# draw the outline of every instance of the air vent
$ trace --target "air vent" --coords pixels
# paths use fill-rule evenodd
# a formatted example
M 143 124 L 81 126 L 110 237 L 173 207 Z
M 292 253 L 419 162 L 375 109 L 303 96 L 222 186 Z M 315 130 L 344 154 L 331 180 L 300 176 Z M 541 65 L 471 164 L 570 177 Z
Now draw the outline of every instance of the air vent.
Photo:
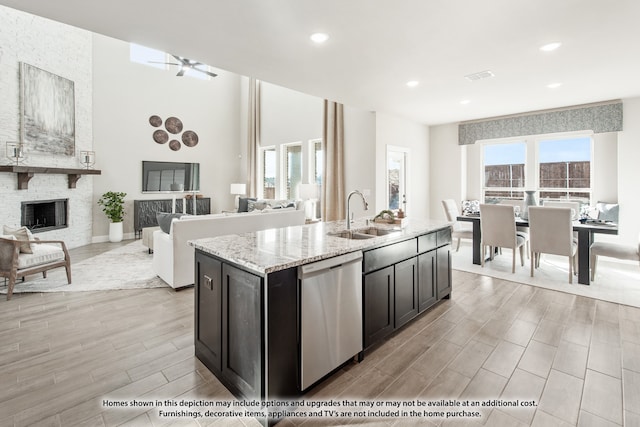
M 465 76 L 466 79 L 470 81 L 475 81 L 487 78 L 493 77 L 495 76 L 493 72 L 489 70 L 485 70 L 487 71 L 483 71 L 471 74 Z

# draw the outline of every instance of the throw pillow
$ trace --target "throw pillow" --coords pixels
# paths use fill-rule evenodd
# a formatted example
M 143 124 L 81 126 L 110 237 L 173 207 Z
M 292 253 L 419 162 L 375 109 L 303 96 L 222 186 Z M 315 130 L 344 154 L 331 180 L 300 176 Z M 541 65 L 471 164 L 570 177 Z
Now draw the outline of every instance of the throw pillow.
M 619 212 L 619 204 L 602 202 L 597 202 L 596 207 L 598 211 L 598 220 L 606 221 L 610 221 L 618 224 Z
M 181 213 L 168 213 L 158 212 L 156 215 L 158 224 L 163 232 L 170 234 L 171 224 L 174 219 L 179 219 L 184 215 Z
M 254 198 L 246 198 L 240 197 L 239 200 L 238 212 L 248 212 L 248 202 L 250 201 L 254 201 L 254 202 L 258 199 Z
M 248 201 L 248 207 L 247 211 L 249 212 L 256 211 L 261 211 L 265 209 L 267 205 L 268 204 L 264 201 L 260 200 L 255 200 L 257 201 Z
M 7 235 L 13 235 L 17 240 L 26 242 L 20 245 L 20 252 L 23 253 L 31 254 L 33 253 L 31 245 L 28 241 L 33 239 L 31 232 L 26 227 L 22 227 L 15 229 L 10 227 L 4 226 L 3 229 L 3 233 Z

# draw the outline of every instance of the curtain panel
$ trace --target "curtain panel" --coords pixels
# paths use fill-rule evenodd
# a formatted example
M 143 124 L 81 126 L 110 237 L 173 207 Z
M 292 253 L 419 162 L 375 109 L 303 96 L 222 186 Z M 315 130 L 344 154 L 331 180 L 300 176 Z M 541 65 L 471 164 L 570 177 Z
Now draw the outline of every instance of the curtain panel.
M 322 193 L 321 204 L 323 221 L 333 221 L 345 218 L 345 193 L 344 170 L 344 132 L 343 105 L 325 100 L 324 105 L 323 136 L 323 150 L 324 156 Z
M 256 198 L 258 190 L 258 157 L 260 141 L 260 81 L 254 78 L 249 78 L 248 101 L 248 107 L 247 158 L 247 196 Z
M 564 132 L 589 130 L 598 133 L 621 131 L 623 122 L 623 110 L 621 101 L 618 100 L 552 110 L 547 110 L 489 119 L 465 122 L 459 124 L 459 145 L 468 145 L 480 140 Z

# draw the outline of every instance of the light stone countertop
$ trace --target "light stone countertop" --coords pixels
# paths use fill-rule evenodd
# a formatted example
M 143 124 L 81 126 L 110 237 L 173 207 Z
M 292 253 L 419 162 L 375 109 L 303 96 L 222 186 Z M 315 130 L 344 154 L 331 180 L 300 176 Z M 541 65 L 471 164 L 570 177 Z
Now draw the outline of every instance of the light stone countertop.
M 399 232 L 362 240 L 350 239 L 327 235 L 331 233 L 346 230 L 345 221 L 322 222 L 298 226 L 193 240 L 189 241 L 190 246 L 233 263 L 261 276 L 269 273 L 294 267 L 351 252 L 368 249 L 394 242 L 404 240 L 449 226 L 449 221 L 407 218 Z M 363 218 L 352 223 L 351 229 L 356 230 L 374 226 L 380 228 L 399 228 L 399 225 L 368 222 Z

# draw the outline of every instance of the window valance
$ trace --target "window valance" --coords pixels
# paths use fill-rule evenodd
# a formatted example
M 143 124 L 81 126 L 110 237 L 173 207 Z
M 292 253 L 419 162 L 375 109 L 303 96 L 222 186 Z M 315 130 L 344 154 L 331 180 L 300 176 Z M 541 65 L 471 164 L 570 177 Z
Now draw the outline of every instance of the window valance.
M 459 145 L 473 144 L 479 140 L 574 131 L 591 130 L 595 133 L 621 131 L 623 123 L 623 109 L 621 100 L 616 100 L 601 103 L 584 105 L 552 110 L 546 110 L 488 119 L 464 122 L 459 124 Z

